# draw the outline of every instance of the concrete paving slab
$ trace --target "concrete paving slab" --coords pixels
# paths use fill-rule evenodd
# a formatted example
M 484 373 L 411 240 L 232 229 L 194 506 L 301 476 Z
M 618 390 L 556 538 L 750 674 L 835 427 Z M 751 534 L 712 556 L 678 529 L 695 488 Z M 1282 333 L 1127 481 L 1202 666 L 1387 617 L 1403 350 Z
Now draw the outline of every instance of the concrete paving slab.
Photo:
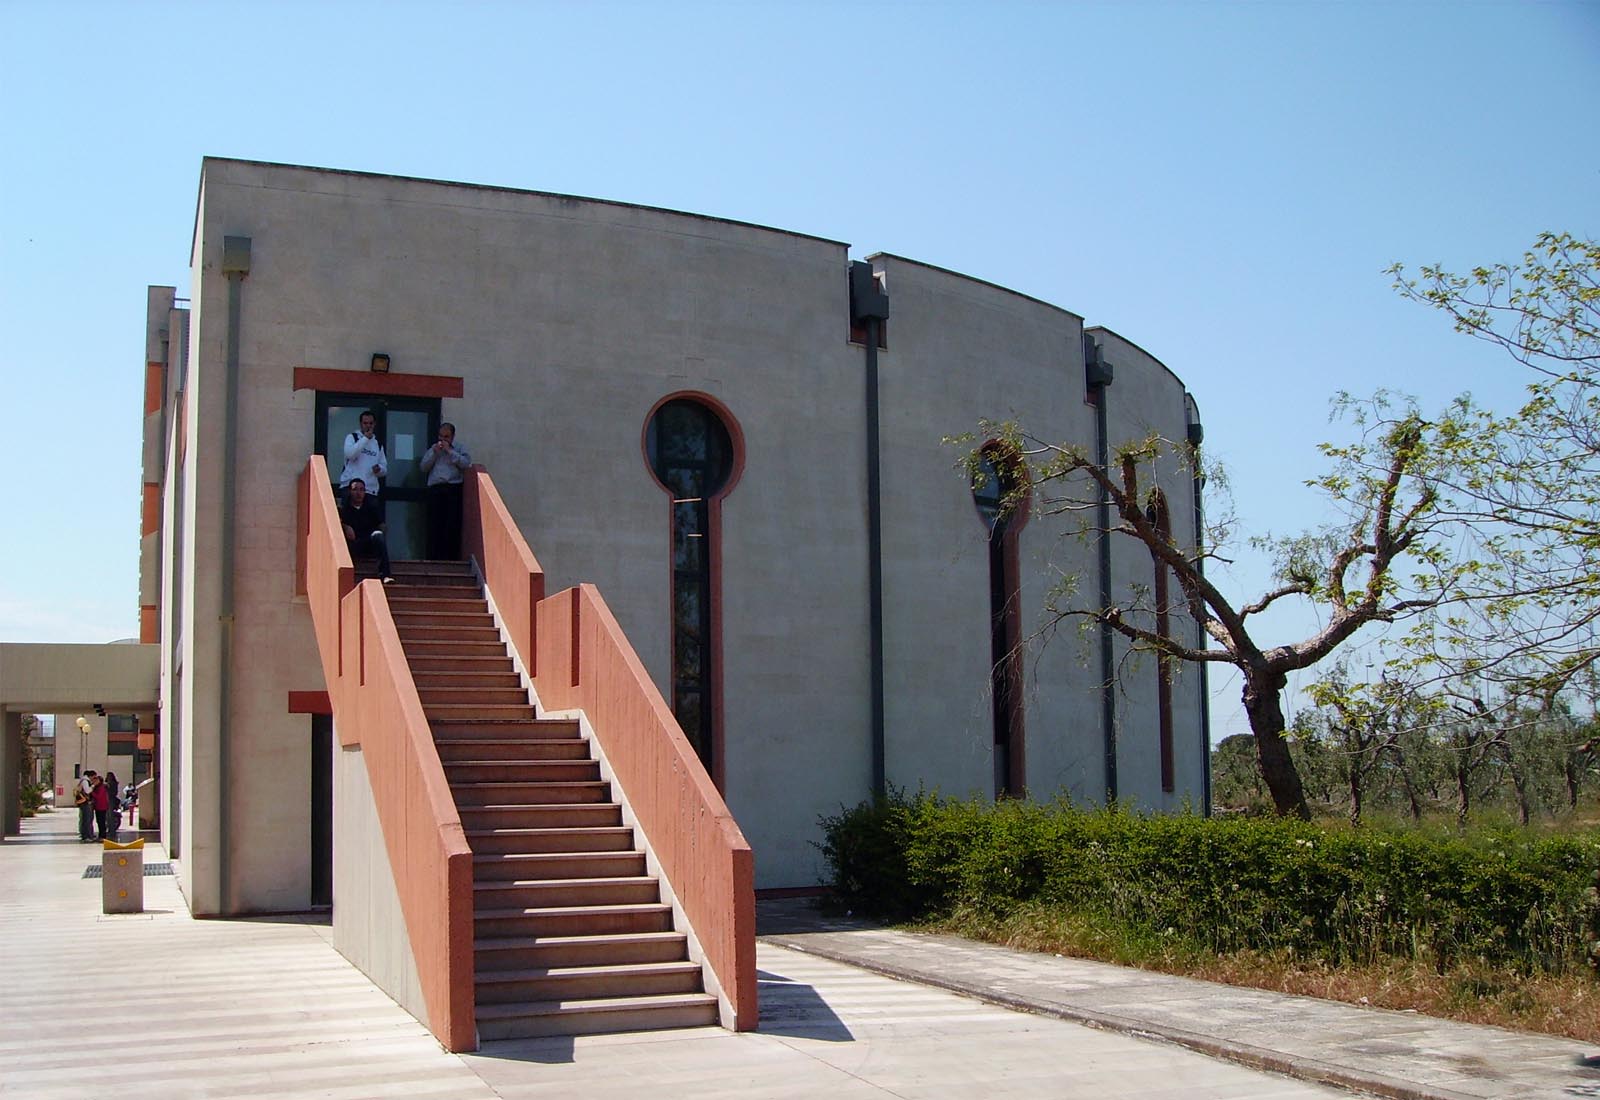
M 1511 1100 L 1600 1095 L 1600 1068 L 1587 1064 L 1595 1048 L 1567 1040 L 1304 997 L 1241 988 L 1076 959 L 1018 951 L 956 938 L 895 931 L 852 918 L 822 914 L 809 899 L 762 902 L 757 915 L 763 945 L 784 946 L 907 980 L 921 982 L 1008 1007 L 1169 1042 L 1238 1063 L 1405 1100 Z
M 81 878 L 84 868 L 99 861 L 100 848 L 75 841 L 75 814 L 58 812 L 25 820 L 23 834 L 0 847 L 0 1096 L 31 1100 L 77 1100 L 96 1093 L 175 1100 L 229 1097 L 436 1097 L 494 1100 L 494 1093 L 419 1024 L 331 948 L 314 918 L 194 921 L 171 875 L 145 878 L 145 915 L 102 917 L 99 880 Z M 152 845 L 146 862 L 166 861 L 166 854 Z

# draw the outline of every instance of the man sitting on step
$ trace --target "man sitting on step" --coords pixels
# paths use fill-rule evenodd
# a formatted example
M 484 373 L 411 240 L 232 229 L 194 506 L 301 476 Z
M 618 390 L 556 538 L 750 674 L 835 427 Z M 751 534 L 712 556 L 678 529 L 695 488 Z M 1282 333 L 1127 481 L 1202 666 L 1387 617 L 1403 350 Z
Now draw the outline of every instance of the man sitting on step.
M 369 554 L 377 556 L 379 575 L 385 585 L 392 582 L 391 566 L 385 538 L 385 525 L 376 499 L 368 494 L 366 485 L 359 477 L 349 483 L 344 501 L 339 510 L 341 522 L 352 557 Z

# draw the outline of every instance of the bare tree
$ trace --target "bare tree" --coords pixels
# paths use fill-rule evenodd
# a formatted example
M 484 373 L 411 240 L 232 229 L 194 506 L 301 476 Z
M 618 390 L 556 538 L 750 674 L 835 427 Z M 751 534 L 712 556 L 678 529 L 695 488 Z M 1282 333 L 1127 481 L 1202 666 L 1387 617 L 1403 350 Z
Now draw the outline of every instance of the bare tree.
M 1310 818 L 1309 806 L 1286 740 L 1283 696 L 1289 674 L 1320 662 L 1369 625 L 1393 623 L 1437 605 L 1447 589 L 1452 570 L 1437 533 L 1437 497 L 1433 487 L 1432 426 L 1413 413 L 1388 416 L 1388 405 L 1378 404 L 1357 441 L 1344 448 L 1325 448 L 1335 467 L 1319 484 L 1342 513 L 1341 521 L 1311 534 L 1277 543 L 1277 586 L 1254 601 L 1241 604 L 1223 593 L 1204 573 L 1204 560 L 1215 552 L 1180 543 L 1151 516 L 1150 497 L 1157 463 L 1199 461 L 1194 448 L 1154 437 L 1121 449 L 1112 468 L 1101 467 L 1083 450 L 1030 437 L 1013 425 L 984 424 L 985 432 L 1003 437 L 1029 464 L 1031 476 L 1020 491 L 1034 493 L 1034 507 L 1048 514 L 1073 513 L 1087 530 L 1103 537 L 1128 539 L 1143 545 L 1174 579 L 1191 616 L 1202 625 L 1211 646 L 1190 645 L 1157 628 L 1155 599 L 1151 591 L 1131 592 L 1126 606 L 1097 607 L 1079 599 L 1075 584 L 1062 584 L 1047 608 L 1054 619 L 1077 618 L 1112 629 L 1138 649 L 1165 660 L 1232 665 L 1243 676 L 1242 701 L 1252 731 L 1259 767 L 1278 813 Z M 1280 601 L 1293 598 L 1312 602 L 1325 625 L 1307 638 L 1269 645 L 1256 638 L 1253 618 Z M 1436 582 L 1421 591 L 1402 583 L 1402 564 L 1433 574 Z M 1110 526 L 1102 530 L 1093 519 L 1101 493 L 1109 504 Z M 1367 466 L 1381 464 L 1381 476 L 1370 476 Z

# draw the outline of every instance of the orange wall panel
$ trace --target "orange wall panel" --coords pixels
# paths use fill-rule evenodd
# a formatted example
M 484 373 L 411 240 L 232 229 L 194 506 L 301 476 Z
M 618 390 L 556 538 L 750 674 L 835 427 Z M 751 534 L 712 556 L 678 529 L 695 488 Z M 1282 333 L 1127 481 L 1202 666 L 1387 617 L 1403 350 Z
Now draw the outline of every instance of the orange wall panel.
M 160 484 L 155 482 L 144 482 L 141 505 L 141 535 L 148 535 L 159 530 L 161 523 L 162 497 Z
M 152 361 L 147 362 L 145 379 L 144 414 L 149 415 L 160 410 L 163 406 L 165 369 L 161 362 Z

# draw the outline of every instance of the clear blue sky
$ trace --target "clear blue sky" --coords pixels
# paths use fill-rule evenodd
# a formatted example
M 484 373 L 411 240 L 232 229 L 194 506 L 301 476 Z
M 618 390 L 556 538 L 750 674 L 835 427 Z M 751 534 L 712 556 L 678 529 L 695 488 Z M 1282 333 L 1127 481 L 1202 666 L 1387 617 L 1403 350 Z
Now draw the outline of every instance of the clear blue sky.
M 1600 234 L 1600 3 L 972 4 L 53 3 L 0 0 L 0 294 L 11 500 L 0 558 L 0 640 L 108 640 L 137 634 L 136 571 L 144 286 L 184 287 L 200 157 L 212 154 L 566 192 L 748 220 L 852 242 L 855 256 L 888 250 L 1016 288 L 1122 332 L 1168 363 L 1197 395 L 1212 452 L 1229 464 L 1238 511 L 1248 530 L 1289 533 L 1319 521 L 1318 501 L 1301 483 L 1316 472 L 1332 391 L 1400 387 L 1433 402 L 1462 389 L 1509 401 L 1520 383 L 1512 365 L 1393 296 L 1382 268 L 1394 261 L 1462 266 L 1516 258 L 1541 229 Z M 1240 730 L 1236 680 L 1215 676 L 1217 733 Z M 1223 582 L 1244 597 L 1266 581 L 1261 559 L 1243 551 Z M 1287 614 L 1281 640 L 1313 622 Z

